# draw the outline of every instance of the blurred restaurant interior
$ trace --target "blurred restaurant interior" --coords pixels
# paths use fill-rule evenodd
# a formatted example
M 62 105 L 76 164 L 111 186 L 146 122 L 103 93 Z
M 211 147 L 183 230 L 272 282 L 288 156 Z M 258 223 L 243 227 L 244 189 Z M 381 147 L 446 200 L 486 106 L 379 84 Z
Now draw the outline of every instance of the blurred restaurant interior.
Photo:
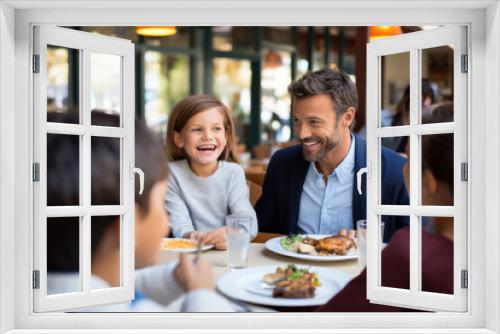
M 339 68 L 347 72 L 356 83 L 360 98 L 354 131 L 361 132 L 365 124 L 366 76 L 366 44 L 373 39 L 418 31 L 435 27 L 398 26 L 366 27 L 294 27 L 286 26 L 264 27 L 227 26 L 213 27 L 126 27 L 71 27 L 83 31 L 113 36 L 130 40 L 135 44 L 135 68 L 136 114 L 165 141 L 168 115 L 176 103 L 190 95 L 200 93 L 214 95 L 229 107 L 234 119 L 240 148 L 243 160 L 252 158 L 267 159 L 275 149 L 293 141 L 294 136 L 290 116 L 291 100 L 287 92 L 287 86 L 305 73 L 326 67 Z M 78 64 L 78 53 L 66 48 L 51 47 L 48 54 L 48 111 L 64 112 L 78 106 L 78 72 L 70 69 Z M 452 100 L 453 64 L 453 52 L 449 46 L 426 50 L 422 55 L 422 77 L 431 80 L 439 89 L 439 100 Z M 383 109 L 394 110 L 409 83 L 409 53 L 383 57 Z M 117 89 L 111 89 L 114 67 L 118 76 L 121 68 L 104 57 L 96 62 L 92 74 L 93 90 L 91 100 L 92 109 L 113 110 L 114 106 L 119 104 L 119 85 L 114 85 Z

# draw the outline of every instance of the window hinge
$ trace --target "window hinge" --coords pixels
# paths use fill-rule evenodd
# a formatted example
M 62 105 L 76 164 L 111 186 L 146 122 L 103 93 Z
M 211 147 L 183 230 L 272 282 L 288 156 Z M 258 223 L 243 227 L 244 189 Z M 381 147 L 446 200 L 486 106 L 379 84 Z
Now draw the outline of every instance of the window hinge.
M 40 71 L 40 56 L 38 55 L 33 55 L 33 73 L 39 73 Z
M 38 163 L 33 163 L 32 172 L 32 177 L 34 182 L 36 182 L 40 181 L 40 164 Z
M 38 270 L 34 270 L 32 274 L 32 288 L 35 289 L 40 289 L 40 271 Z
M 468 181 L 468 163 L 464 162 L 462 162 L 461 165 L 461 181 Z
M 466 55 L 461 55 L 461 72 L 464 73 L 468 73 L 468 56 Z
M 461 270 L 461 288 L 463 289 L 467 289 L 468 287 L 468 271 L 466 270 Z

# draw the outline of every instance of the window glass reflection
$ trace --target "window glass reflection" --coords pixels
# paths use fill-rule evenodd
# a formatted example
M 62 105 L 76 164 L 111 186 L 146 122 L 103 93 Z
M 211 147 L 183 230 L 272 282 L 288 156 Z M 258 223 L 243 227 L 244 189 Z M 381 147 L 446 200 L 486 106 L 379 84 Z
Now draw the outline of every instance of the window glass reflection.
M 90 73 L 91 93 L 90 100 L 91 110 L 97 110 L 114 114 L 121 114 L 122 107 L 121 104 L 122 84 L 121 80 L 122 76 L 121 69 L 121 56 L 101 53 L 91 53 L 90 60 Z M 91 125 L 101 125 L 92 121 Z
M 49 45 L 47 49 L 47 113 L 66 113 L 71 112 L 79 115 L 79 50 L 53 46 Z M 66 122 L 71 121 L 75 123 L 79 123 L 79 117 L 75 117 L 70 119 L 65 119 Z M 61 122 L 62 119 L 53 118 L 47 121 L 57 122 Z

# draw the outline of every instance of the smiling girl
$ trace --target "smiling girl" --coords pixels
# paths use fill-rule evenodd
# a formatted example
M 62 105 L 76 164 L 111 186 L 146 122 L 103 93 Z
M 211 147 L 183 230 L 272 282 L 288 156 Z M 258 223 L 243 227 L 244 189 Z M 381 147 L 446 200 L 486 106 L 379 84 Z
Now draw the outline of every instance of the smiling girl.
M 174 236 L 201 240 L 208 244 L 214 244 L 216 249 L 226 249 L 226 238 L 225 217 L 231 213 L 249 217 L 251 222 L 249 227 L 252 238 L 257 232 L 257 221 L 255 212 L 249 200 L 248 190 L 243 169 L 237 162 L 235 151 L 234 126 L 227 107 L 215 98 L 204 95 L 193 95 L 183 100 L 176 105 L 169 118 L 167 132 L 167 147 L 171 174 L 169 180 L 169 188 L 166 198 L 166 206 L 169 213 Z

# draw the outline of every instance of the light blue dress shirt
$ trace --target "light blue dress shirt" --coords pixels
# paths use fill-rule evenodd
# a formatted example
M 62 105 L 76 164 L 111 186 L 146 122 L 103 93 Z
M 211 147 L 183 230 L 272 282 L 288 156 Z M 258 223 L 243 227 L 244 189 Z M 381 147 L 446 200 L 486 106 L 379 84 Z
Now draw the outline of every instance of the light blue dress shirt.
M 354 178 L 355 153 L 355 138 L 351 134 L 351 144 L 347 155 L 328 178 L 327 184 L 324 183 L 323 175 L 318 171 L 314 162 L 311 162 L 305 179 L 301 196 L 298 223 L 299 232 L 303 234 L 329 234 L 333 235 L 338 233 L 340 229 L 354 229 L 352 205 Z

